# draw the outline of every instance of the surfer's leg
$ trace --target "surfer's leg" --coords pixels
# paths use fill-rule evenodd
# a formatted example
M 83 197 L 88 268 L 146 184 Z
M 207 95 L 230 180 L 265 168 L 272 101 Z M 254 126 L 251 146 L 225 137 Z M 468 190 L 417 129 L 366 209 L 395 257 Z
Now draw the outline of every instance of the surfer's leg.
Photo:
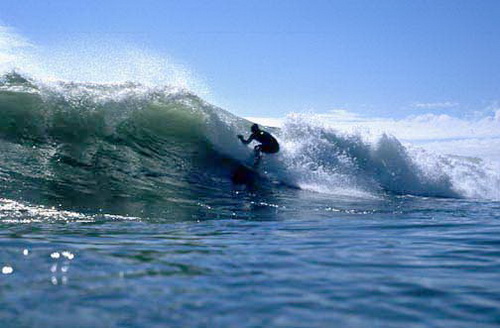
M 255 155 L 254 164 L 253 166 L 255 167 L 259 165 L 262 155 L 261 151 L 262 145 L 258 145 L 254 147 L 254 153 Z

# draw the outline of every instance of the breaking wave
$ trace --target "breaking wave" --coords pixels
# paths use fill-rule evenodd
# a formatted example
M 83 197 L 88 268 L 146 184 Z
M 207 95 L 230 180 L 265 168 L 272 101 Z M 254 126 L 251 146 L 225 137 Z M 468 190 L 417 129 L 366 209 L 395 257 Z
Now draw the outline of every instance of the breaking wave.
M 136 83 L 104 83 L 46 82 L 36 80 L 11 71 L 0 79 L 0 153 L 0 173 L 1 191 L 5 197 L 52 204 L 74 205 L 84 201 L 85 207 L 96 209 L 126 203 L 134 213 L 155 202 L 177 206 L 193 204 L 203 198 L 226 195 L 232 190 L 231 173 L 239 163 L 252 162 L 251 149 L 242 145 L 235 136 L 247 133 L 250 122 L 212 105 L 185 89 L 172 87 L 151 87 Z M 286 188 L 290 186 L 324 193 L 348 195 L 355 197 L 377 197 L 386 193 L 426 196 L 499 199 L 500 179 L 497 172 L 478 159 L 430 154 L 418 148 L 405 147 L 394 137 L 384 134 L 375 141 L 367 141 L 360 134 L 340 132 L 317 123 L 306 115 L 291 115 L 281 129 L 272 130 L 282 144 L 282 151 L 276 156 L 265 157 L 260 170 L 265 182 L 265 188 Z

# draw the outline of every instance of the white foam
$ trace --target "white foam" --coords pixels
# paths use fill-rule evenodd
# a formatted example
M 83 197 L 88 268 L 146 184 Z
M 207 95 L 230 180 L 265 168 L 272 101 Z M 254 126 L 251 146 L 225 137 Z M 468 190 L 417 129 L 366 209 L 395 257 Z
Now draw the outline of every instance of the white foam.
M 484 159 L 495 159 L 496 154 L 493 150 L 500 138 L 496 138 L 500 130 L 495 128 L 498 123 L 498 112 L 494 111 L 493 115 L 469 121 L 448 116 L 427 115 L 397 121 L 376 119 L 372 121 L 345 112 L 340 114 L 347 119 L 341 122 L 336 119 L 334 125 L 327 115 L 292 114 L 282 121 L 279 136 L 282 147 L 280 158 L 285 173 L 284 178 L 288 178 L 302 188 L 322 192 L 338 194 L 377 194 L 381 188 L 388 191 L 407 194 L 495 199 L 500 199 L 500 175 L 495 162 Z M 464 136 L 466 128 L 476 127 L 481 133 L 482 137 L 454 140 L 446 140 L 450 134 Z M 416 140 L 407 140 L 404 144 L 391 134 L 385 133 L 384 129 L 403 135 L 416 137 Z M 422 131 L 426 125 L 436 128 L 431 136 L 443 138 L 425 140 Z M 438 146 L 451 143 L 456 146 L 442 153 L 428 149 L 438 150 Z M 455 155 L 472 155 L 477 157 L 463 157 Z M 266 120 L 254 120 L 265 124 Z M 448 129 L 446 124 L 450 124 L 454 127 Z M 444 125 L 438 130 L 439 123 Z M 481 158 L 476 156 L 482 154 Z

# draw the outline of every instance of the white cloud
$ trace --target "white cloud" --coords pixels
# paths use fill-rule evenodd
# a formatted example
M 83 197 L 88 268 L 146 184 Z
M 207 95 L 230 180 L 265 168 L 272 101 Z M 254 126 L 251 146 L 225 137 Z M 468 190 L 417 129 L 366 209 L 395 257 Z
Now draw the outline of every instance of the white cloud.
M 495 113 L 494 120 L 500 122 L 500 109 L 499 109 L 495 111 Z
M 458 103 L 449 101 L 444 101 L 446 102 L 432 102 L 424 103 L 426 102 L 419 103 L 415 103 L 411 106 L 413 107 L 421 109 L 444 109 L 457 107 L 459 105 Z
M 415 144 L 415 145 L 436 153 L 472 157 L 477 157 L 493 161 L 500 163 L 500 138 L 470 138 L 472 139 L 448 140 L 440 140 Z

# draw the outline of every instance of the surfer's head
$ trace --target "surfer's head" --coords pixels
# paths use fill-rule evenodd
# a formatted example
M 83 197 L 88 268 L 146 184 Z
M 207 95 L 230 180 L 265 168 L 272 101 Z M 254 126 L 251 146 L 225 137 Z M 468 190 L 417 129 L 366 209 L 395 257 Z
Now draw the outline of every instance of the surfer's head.
M 259 127 L 258 124 L 253 124 L 251 127 L 251 131 L 254 132 L 254 133 L 259 131 Z

